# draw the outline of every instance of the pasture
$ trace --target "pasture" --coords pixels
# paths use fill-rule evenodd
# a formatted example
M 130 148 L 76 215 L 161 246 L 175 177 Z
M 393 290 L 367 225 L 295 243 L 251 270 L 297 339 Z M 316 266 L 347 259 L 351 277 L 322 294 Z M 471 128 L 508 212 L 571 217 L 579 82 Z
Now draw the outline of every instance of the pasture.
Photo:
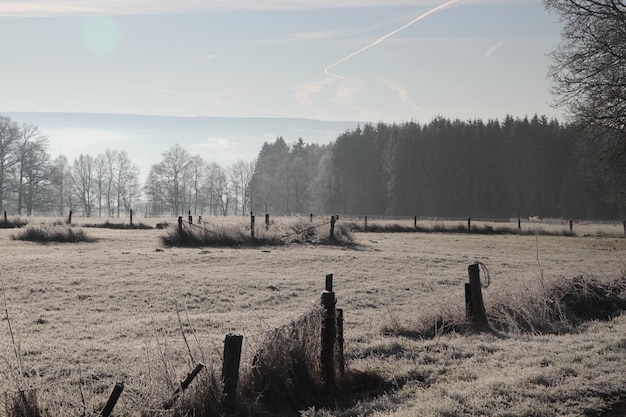
M 98 415 L 116 381 L 123 381 L 126 387 L 113 415 L 136 415 L 156 407 L 199 361 L 219 371 L 225 334 L 232 332 L 244 335 L 242 373 L 250 366 L 255 352 L 267 332 L 293 320 L 318 305 L 326 274 L 333 272 L 337 306 L 344 309 L 346 362 L 349 369 L 376 372 L 389 382 L 383 389 L 367 392 L 333 410 L 304 407 L 301 416 L 566 416 L 570 415 L 611 416 L 626 399 L 626 316 L 583 323 L 573 330 L 559 335 L 518 332 L 452 333 L 438 331 L 436 319 L 432 321 L 434 338 L 413 337 L 392 330 L 420 328 L 439 315 L 463 316 L 467 266 L 477 260 L 487 265 L 492 283 L 482 292 L 488 312 L 495 301 L 522 302 L 554 280 L 584 275 L 609 280 L 624 277 L 626 269 L 626 242 L 620 226 L 586 224 L 579 236 L 491 235 L 453 233 L 354 233 L 355 247 L 303 244 L 247 248 L 190 248 L 164 247 L 160 240 L 164 230 L 122 230 L 84 228 L 96 243 L 36 243 L 12 240 L 16 229 L 0 229 L 0 271 L 2 275 L 4 302 L 0 333 L 0 401 L 5 402 L 16 390 L 35 389 L 40 406 L 55 415 Z

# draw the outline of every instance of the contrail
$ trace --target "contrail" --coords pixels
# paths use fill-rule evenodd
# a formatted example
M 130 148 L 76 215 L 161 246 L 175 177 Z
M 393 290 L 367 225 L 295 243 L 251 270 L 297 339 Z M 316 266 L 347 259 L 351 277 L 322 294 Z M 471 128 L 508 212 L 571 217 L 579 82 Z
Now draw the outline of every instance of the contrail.
M 375 41 L 368 45 L 356 51 L 336 62 L 326 67 L 324 71 L 327 74 L 345 80 L 345 78 L 339 76 L 331 72 L 330 69 L 344 62 L 384 41 L 388 38 L 405 29 L 409 27 L 415 23 L 431 14 L 441 10 L 461 0 L 451 0 L 443 4 L 433 8 L 399 28 L 381 37 Z

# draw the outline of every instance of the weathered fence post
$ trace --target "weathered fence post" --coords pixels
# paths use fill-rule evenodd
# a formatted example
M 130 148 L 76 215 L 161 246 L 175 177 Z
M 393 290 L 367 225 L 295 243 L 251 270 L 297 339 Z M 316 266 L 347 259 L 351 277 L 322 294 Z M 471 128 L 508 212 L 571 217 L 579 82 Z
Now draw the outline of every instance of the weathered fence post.
M 7 214 L 6 209 L 4 212 L 4 223 L 8 223 Z M 625 227 L 625 232 L 626 230 L 626 225 Z
M 270 216 L 269 214 L 265 214 L 265 226 L 267 231 L 269 229 L 270 221 Z
M 252 211 L 251 213 L 250 219 L 251 223 L 251 239 L 254 239 L 255 237 L 255 230 L 254 232 L 255 226 L 255 217 Z
M 414 216 L 414 228 L 417 228 L 417 216 Z
M 227 414 L 233 414 L 236 408 L 236 396 L 239 373 L 243 336 L 241 335 L 231 334 L 227 334 L 224 343 L 224 355 L 222 373 L 222 378 L 224 385 L 224 409 Z
M 68 219 L 68 224 L 71 225 L 72 223 L 72 212 L 70 209 Z
M 624 234 L 626 234 L 626 220 L 624 220 L 623 223 Z M 6 216 L 6 212 L 5 211 L 5 216 Z M 6 221 L 6 217 L 5 218 L 5 223 Z
M 190 224 L 193 224 L 193 219 L 190 209 L 188 212 L 188 219 Z
M 313 213 L 310 213 L 310 222 L 313 222 Z
M 202 217 L 200 214 L 198 217 L 198 224 L 202 224 Z
M 335 238 L 335 236 L 334 232 L 336 219 L 334 215 L 332 215 L 330 221 L 330 235 L 329 239 L 332 240 L 336 239 Z
M 470 232 L 471 232 L 471 217 L 468 217 L 467 222 L 467 231 Z
M 521 220 L 522 219 L 518 218 L 518 230 L 521 231 Z
M 466 313 L 468 319 L 475 328 L 482 328 L 488 326 L 488 321 L 482 295 L 482 291 L 480 277 L 480 268 L 479 263 L 475 263 L 468 266 L 469 278 L 469 284 L 465 284 Z
M 569 220 L 569 228 L 570 232 L 573 232 L 573 220 Z
M 133 211 L 134 210 L 130 209 L 130 226 L 132 229 L 133 225 Z
M 368 226 L 368 217 L 366 216 L 364 216 L 364 224 L 365 224 L 364 228 L 365 232 L 367 232 Z
M 118 400 L 121 395 L 124 388 L 123 382 L 117 382 L 114 387 L 112 392 L 106 404 L 101 413 L 101 417 L 109 417 L 113 410 Z
M 332 290 L 332 283 L 333 273 L 326 275 L 326 290 L 322 292 L 321 301 L 324 312 L 322 323 L 321 346 L 321 367 L 324 384 L 326 389 L 332 388 L 335 384 L 336 379 L 335 370 L 335 345 L 337 333 L 336 324 L 336 299 L 335 294 Z
M 338 363 L 339 377 L 343 378 L 345 371 L 344 346 L 344 328 L 343 309 L 336 309 L 337 321 L 337 349 Z
M 176 389 L 171 397 L 163 403 L 163 409 L 170 409 L 174 404 L 180 393 L 188 388 L 188 387 L 195 378 L 204 367 L 205 365 L 202 363 L 198 363 L 194 369 L 190 372 L 188 374 L 184 381 L 180 382 L 179 386 Z
M 179 232 L 181 232 L 182 234 L 183 228 L 183 217 L 181 216 L 179 216 L 178 221 Z

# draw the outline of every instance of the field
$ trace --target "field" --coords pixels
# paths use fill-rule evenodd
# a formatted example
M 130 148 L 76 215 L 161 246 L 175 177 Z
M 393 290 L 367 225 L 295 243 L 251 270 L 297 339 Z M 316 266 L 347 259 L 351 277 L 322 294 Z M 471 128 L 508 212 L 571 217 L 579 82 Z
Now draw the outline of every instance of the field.
M 626 395 L 626 314 L 607 321 L 590 321 L 560 335 L 519 332 L 450 333 L 438 331 L 436 319 L 432 320 L 434 338 L 413 337 L 396 329 L 420 328 L 438 315 L 463 316 L 467 266 L 477 260 L 487 265 L 492 283 L 483 292 L 488 312 L 495 302 L 523 302 L 556 279 L 590 275 L 606 281 L 624 276 L 626 269 L 626 244 L 621 225 L 575 225 L 580 236 L 490 235 L 451 233 L 354 233 L 356 246 L 293 244 L 283 246 L 248 248 L 166 248 L 159 242 L 164 230 L 122 230 L 84 228 L 96 243 L 36 243 L 11 240 L 17 229 L 0 229 L 0 266 L 5 300 L 0 341 L 0 386 L 3 403 L 20 389 L 35 389 L 39 404 L 57 415 L 98 415 L 116 381 L 123 381 L 126 388 L 115 410 L 118 415 L 135 415 L 159 404 L 199 361 L 219 371 L 225 334 L 232 332 L 244 335 L 242 373 L 246 370 L 265 335 L 276 327 L 289 322 L 318 305 L 326 274 L 333 273 L 338 307 L 344 309 L 347 365 L 350 369 L 376 372 L 390 383 L 384 389 L 359 396 L 331 411 L 303 407 L 302 416 L 458 416 L 473 415 L 506 416 L 617 416 Z

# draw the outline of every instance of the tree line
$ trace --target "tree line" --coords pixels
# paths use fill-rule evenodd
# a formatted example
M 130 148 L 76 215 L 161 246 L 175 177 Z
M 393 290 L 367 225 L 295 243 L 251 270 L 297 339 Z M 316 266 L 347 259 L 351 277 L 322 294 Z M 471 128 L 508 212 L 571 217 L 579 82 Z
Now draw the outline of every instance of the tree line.
M 208 163 L 198 156 L 192 156 L 177 144 L 163 154 L 163 159 L 151 167 L 146 183 L 142 185 L 139 180 L 140 169 L 131 159 L 125 150 L 108 150 L 98 155 L 81 154 L 71 162 L 62 154 L 53 160 L 48 152 L 49 140 L 37 126 L 27 123 L 19 125 L 9 117 L 0 115 L 0 210 L 19 215 L 64 215 L 70 211 L 87 217 L 96 216 L 119 217 L 133 209 L 138 209 L 150 216 L 177 215 L 191 210 L 194 214 L 236 215 L 246 211 L 249 204 L 249 186 L 255 163 L 239 161 L 226 169 L 215 163 Z
M 96 156 L 82 154 L 71 163 L 62 155 L 53 160 L 47 152 L 48 138 L 32 124 L 18 125 L 9 118 L 0 116 L 0 209 L 19 214 L 44 214 L 61 215 L 70 210 L 85 216 L 119 216 L 133 208 L 150 216 L 182 215 L 191 212 L 196 215 L 245 215 L 251 211 L 276 214 L 335 213 L 353 215 L 371 215 L 499 218 L 539 216 L 544 217 L 597 218 L 618 219 L 626 215 L 626 181 L 621 170 L 605 161 L 611 149 L 589 139 L 594 133 L 536 115 L 530 119 L 507 116 L 503 121 L 451 120 L 440 117 L 428 123 L 367 124 L 345 132 L 330 144 L 308 144 L 301 138 L 290 144 L 281 137 L 264 144 L 254 162 L 239 161 L 226 168 L 191 154 L 177 144 L 163 153 L 161 160 L 152 166 L 144 184 L 139 184 L 139 169 L 124 150 L 108 150 Z
M 332 145 L 304 145 L 301 140 L 290 146 L 280 137 L 273 143 L 266 143 L 259 154 L 252 182 L 253 210 L 277 213 L 305 213 L 309 211 L 355 215 L 371 215 L 500 218 L 523 217 L 620 218 L 626 215 L 626 200 L 622 197 L 626 184 L 621 171 L 603 162 L 608 150 L 587 139 L 592 133 L 537 115 L 529 119 L 507 116 L 504 120 L 470 121 L 451 120 L 441 117 L 423 125 L 415 122 L 399 124 L 367 124 L 341 134 Z

